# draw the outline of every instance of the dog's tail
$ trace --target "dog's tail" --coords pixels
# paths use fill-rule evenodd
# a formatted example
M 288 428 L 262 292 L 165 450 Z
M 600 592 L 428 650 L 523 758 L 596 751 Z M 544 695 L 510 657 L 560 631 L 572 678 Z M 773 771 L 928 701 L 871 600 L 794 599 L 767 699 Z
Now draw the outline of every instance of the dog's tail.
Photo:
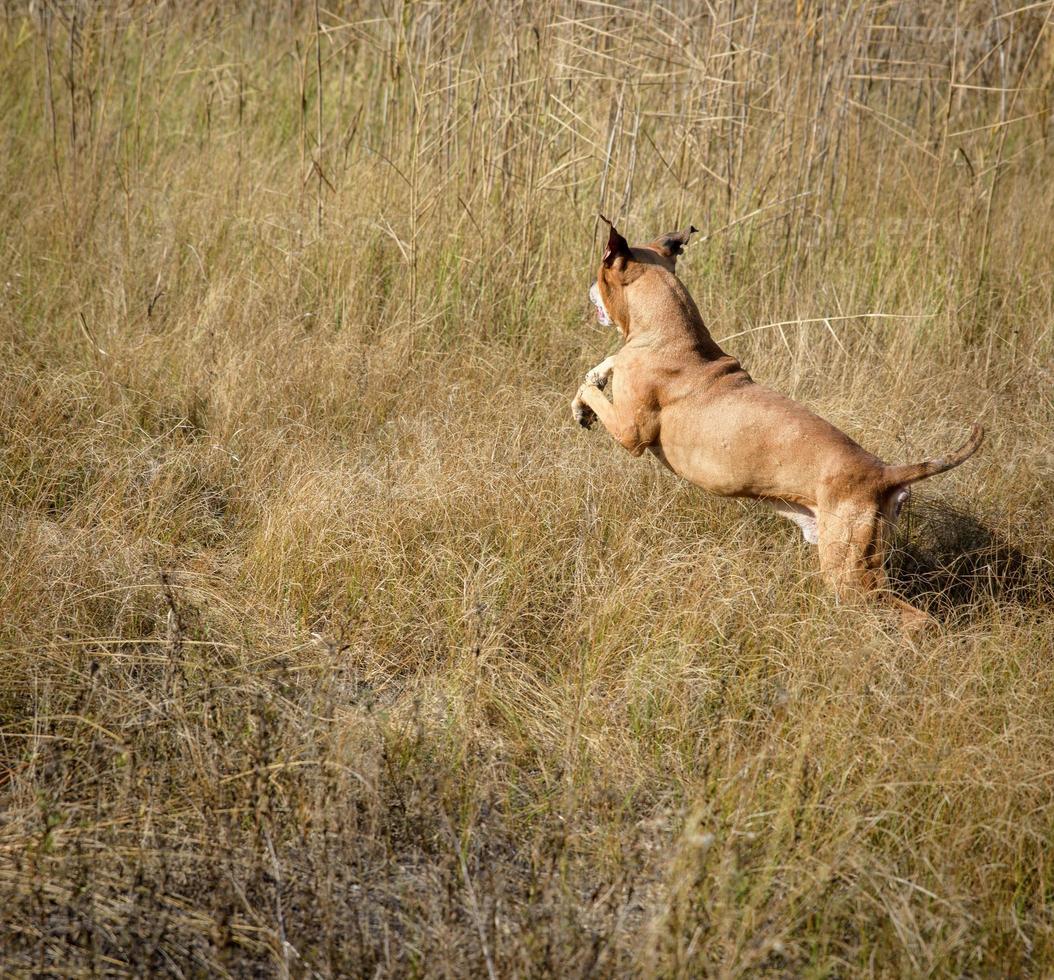
M 981 445 L 984 435 L 984 428 L 979 424 L 974 422 L 969 438 L 959 449 L 949 455 L 914 464 L 887 465 L 883 472 L 882 484 L 887 488 L 906 485 L 935 475 L 957 467 L 971 457 Z

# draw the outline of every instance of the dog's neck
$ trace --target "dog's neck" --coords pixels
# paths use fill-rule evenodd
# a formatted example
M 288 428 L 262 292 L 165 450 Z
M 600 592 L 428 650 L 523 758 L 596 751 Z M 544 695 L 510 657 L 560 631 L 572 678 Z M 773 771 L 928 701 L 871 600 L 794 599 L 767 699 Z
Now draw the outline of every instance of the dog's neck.
M 625 333 L 626 343 L 636 346 L 660 344 L 673 344 L 679 347 L 688 346 L 705 360 L 714 360 L 728 356 L 713 339 L 706 326 L 692 297 L 678 278 L 671 273 L 667 277 L 667 288 L 659 301 L 652 295 L 649 302 L 636 304 L 629 318 L 629 328 Z

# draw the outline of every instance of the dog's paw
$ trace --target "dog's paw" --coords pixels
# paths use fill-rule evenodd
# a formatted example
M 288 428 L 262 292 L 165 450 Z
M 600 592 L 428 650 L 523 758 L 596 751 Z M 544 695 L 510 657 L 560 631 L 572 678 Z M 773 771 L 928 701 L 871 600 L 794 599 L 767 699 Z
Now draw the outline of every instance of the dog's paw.
M 572 415 L 576 422 L 585 429 L 590 430 L 597 420 L 595 412 L 586 404 L 576 399 L 572 404 Z
M 610 377 L 610 373 L 603 373 L 595 370 L 591 370 L 586 374 L 585 379 L 586 384 L 597 388 L 602 391 L 607 385 Z

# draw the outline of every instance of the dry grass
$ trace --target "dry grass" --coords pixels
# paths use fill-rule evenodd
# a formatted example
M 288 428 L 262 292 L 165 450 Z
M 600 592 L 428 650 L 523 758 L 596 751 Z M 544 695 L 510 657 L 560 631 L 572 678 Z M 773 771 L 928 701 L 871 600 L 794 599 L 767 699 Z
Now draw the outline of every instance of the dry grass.
M 771 3 L 425 3 L 139 5 L 7 1 L 0 22 L 0 905 L 0 957 L 6 974 L 874 976 L 1050 975 L 1054 968 L 1054 704 L 1052 368 L 1054 310 L 1051 4 Z M 876 610 L 838 607 L 815 579 L 816 559 L 791 526 L 752 506 L 708 498 L 572 424 L 568 405 L 581 374 L 613 348 L 587 309 L 599 208 L 639 239 L 690 221 L 706 231 L 681 270 L 713 330 L 759 379 L 794 393 L 889 459 L 912 460 L 957 444 L 974 417 L 990 429 L 981 455 L 918 493 L 893 562 L 900 589 L 933 606 L 944 628 L 909 642 Z

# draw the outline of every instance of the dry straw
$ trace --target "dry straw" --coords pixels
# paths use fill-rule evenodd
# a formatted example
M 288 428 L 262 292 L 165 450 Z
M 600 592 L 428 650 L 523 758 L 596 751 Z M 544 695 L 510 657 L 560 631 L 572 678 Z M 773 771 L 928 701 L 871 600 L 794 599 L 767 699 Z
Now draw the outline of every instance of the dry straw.
M 1054 969 L 1051 773 L 1054 769 L 1052 356 L 1054 181 L 1051 159 L 1052 3 L 599 2 L 107 3 L 7 0 L 0 18 L 0 962 L 8 975 L 569 976 L 1046 976 Z M 750 505 L 710 499 L 572 423 L 568 404 L 582 373 L 614 348 L 587 307 L 599 210 L 636 240 L 693 222 L 706 233 L 682 260 L 683 276 L 713 330 L 759 379 L 796 395 L 892 461 L 918 460 L 954 445 L 978 416 L 991 433 L 981 455 L 920 492 L 903 525 L 892 571 L 899 590 L 934 610 L 942 628 L 909 642 L 874 608 L 839 607 L 814 579 L 815 559 L 788 525 Z

